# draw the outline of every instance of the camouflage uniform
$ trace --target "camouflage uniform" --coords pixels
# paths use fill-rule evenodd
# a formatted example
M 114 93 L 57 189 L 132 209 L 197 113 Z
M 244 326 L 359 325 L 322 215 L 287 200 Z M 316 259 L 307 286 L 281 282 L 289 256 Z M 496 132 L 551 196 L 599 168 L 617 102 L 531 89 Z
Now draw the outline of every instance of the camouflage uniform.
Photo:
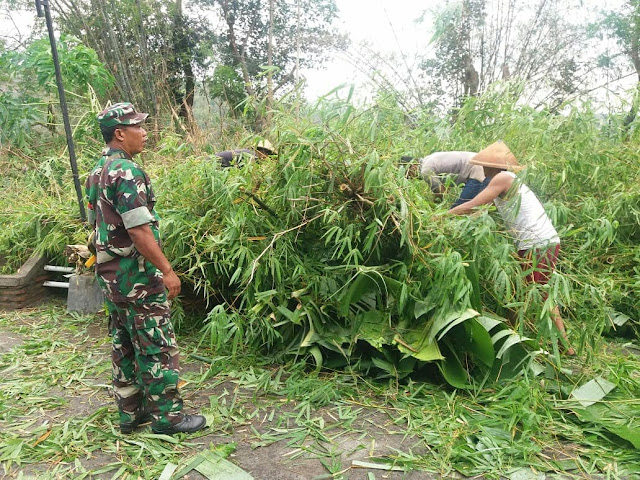
M 136 250 L 127 229 L 148 223 L 156 240 L 160 244 L 158 226 L 159 217 L 153 208 L 156 200 L 148 175 L 122 150 L 106 148 L 87 179 L 86 186 L 90 221 L 95 227 L 96 267 L 97 279 L 105 295 L 109 313 L 109 326 L 113 341 L 112 349 L 113 383 L 116 401 L 119 409 L 121 425 L 136 425 L 146 411 L 151 414 L 154 429 L 162 430 L 183 420 L 182 400 L 178 391 L 179 369 L 179 357 L 162 273 Z M 100 114 L 97 120 L 105 127 L 126 123 L 127 108 L 136 113 L 131 104 L 115 104 Z M 139 118 L 130 120 L 130 124 L 142 123 Z

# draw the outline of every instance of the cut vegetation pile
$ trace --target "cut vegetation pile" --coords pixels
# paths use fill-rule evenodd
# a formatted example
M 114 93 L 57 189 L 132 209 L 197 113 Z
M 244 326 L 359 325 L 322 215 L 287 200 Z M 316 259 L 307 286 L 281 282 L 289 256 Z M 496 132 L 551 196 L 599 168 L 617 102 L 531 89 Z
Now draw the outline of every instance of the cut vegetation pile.
M 278 157 L 239 168 L 221 169 L 216 161 L 169 136 L 143 158 L 159 191 L 165 249 L 182 276 L 210 305 L 203 333 L 210 345 L 227 353 L 259 349 L 273 353 L 312 356 L 317 366 L 352 366 L 399 378 L 434 360 L 449 384 L 459 387 L 511 375 L 529 365 L 523 342 L 558 352 L 556 331 L 552 328 L 549 311 L 554 303 L 562 305 L 579 347 L 607 328 L 635 328 L 640 314 L 639 298 L 631 293 L 638 287 L 638 173 L 632 147 L 620 142 L 623 132 L 603 129 L 587 109 L 558 117 L 509 104 L 508 92 L 495 92 L 467 105 L 452 124 L 418 116 L 408 120 L 392 102 L 384 101 L 369 109 L 357 109 L 347 101 L 322 102 L 303 117 L 282 111 L 268 135 L 278 145 Z M 512 241 L 502 232 L 502 224 L 490 213 L 458 218 L 444 214 L 456 189 L 440 204 L 434 202 L 425 182 L 406 179 L 396 160 L 404 153 L 419 155 L 434 150 L 459 149 L 478 150 L 499 137 L 504 139 L 527 169 L 525 179 L 545 203 L 564 245 L 559 270 L 548 287 L 525 285 Z M 9 200 L 5 205 L 12 227 L 3 229 L 0 242 L 8 253 L 22 259 L 31 247 L 59 254 L 67 243 L 83 241 L 84 232 L 76 222 L 63 157 L 50 159 L 11 180 L 13 191 L 24 191 L 27 202 L 17 206 Z M 86 149 L 84 172 L 88 170 L 95 148 Z M 516 312 L 517 319 L 508 327 L 503 318 Z M 542 302 L 544 287 L 551 295 Z
M 184 281 L 209 305 L 205 315 L 177 317 L 183 325 L 200 328 L 200 342 L 219 356 L 261 355 L 282 362 L 301 357 L 310 368 L 354 371 L 378 379 L 390 378 L 397 389 L 403 378 L 410 386 L 417 379 L 444 379 L 453 387 L 468 389 L 471 398 L 488 388 L 469 415 L 480 415 L 475 409 L 509 397 L 513 409 L 524 398 L 541 403 L 530 407 L 535 417 L 548 396 L 565 400 L 573 391 L 573 403 L 553 420 L 580 425 L 589 441 L 639 448 L 637 409 L 638 371 L 620 372 L 595 367 L 583 399 L 558 367 L 562 346 L 548 314 L 554 303 L 561 304 L 571 340 L 581 356 L 594 363 L 601 333 L 621 333 L 637 339 L 640 304 L 637 292 L 640 287 L 640 183 L 635 132 L 615 127 L 615 117 L 605 127 L 587 107 L 570 109 L 562 116 L 516 106 L 505 86 L 478 99 L 469 100 L 452 121 L 418 113 L 408 118 L 391 99 L 380 99 L 375 106 L 362 110 L 346 100 L 324 100 L 303 114 L 284 110 L 276 115 L 272 129 L 264 134 L 279 148 L 277 157 L 237 169 L 222 169 L 210 156 L 168 134 L 159 136 L 157 146 L 141 156 L 157 190 L 165 251 Z M 442 203 L 435 203 L 426 182 L 406 179 L 397 162 L 401 155 L 421 156 L 436 150 L 478 150 L 497 139 L 503 139 L 526 168 L 524 179 L 546 206 L 563 242 L 558 272 L 547 287 L 525 284 L 513 243 L 490 208 L 470 217 L 451 217 L 444 213 L 458 193 L 453 186 Z M 87 231 L 75 218 L 74 193 L 62 149 L 57 157 L 3 155 L 0 166 L 5 192 L 16 192 L 20 198 L 4 194 L 0 204 L 0 247 L 16 265 L 34 247 L 58 256 L 66 244 L 83 242 Z M 489 421 L 466 447 L 477 452 L 501 448 L 540 424 L 518 414 L 511 431 L 503 424 L 498 433 Z M 619 402 L 588 407 L 585 399 L 609 392 Z M 93 144 L 82 152 L 82 171 L 87 172 L 99 147 Z M 639 473 L 640 459 L 633 453 L 626 469 Z M 516 389 L 502 381 L 524 374 Z M 411 386 L 408 394 L 419 404 L 423 399 Z M 529 383 L 536 393 L 529 399 Z M 477 465 L 464 473 L 478 473 Z

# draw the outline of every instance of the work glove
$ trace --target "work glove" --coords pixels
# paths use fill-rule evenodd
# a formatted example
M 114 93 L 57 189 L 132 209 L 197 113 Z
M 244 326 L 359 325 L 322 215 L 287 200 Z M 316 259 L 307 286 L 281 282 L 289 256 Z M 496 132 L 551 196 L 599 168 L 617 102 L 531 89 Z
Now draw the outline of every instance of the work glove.
M 87 240 L 87 247 L 91 253 L 92 254 L 89 258 L 85 263 L 85 267 L 89 268 L 90 267 L 95 263 L 96 259 L 95 235 L 95 230 L 92 230 Z

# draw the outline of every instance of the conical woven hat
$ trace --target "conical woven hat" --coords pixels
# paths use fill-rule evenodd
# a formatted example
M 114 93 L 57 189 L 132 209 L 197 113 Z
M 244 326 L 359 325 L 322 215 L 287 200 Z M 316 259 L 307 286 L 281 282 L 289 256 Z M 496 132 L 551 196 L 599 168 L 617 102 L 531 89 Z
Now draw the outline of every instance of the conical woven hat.
M 275 148 L 274 147 L 269 140 L 263 139 L 257 143 L 256 148 L 259 150 L 264 151 L 271 154 L 275 154 L 276 152 Z
M 516 171 L 522 169 L 513 154 L 504 142 L 499 141 L 490 145 L 475 155 L 469 162 L 470 164 L 483 166 L 500 169 Z

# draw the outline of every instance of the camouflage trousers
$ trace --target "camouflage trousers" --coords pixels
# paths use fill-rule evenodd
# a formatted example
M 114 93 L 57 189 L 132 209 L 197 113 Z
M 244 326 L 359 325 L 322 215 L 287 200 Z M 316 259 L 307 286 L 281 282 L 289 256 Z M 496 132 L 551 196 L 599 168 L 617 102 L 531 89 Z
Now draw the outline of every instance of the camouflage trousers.
M 109 311 L 109 328 L 112 338 L 112 372 L 115 397 L 119 412 L 121 424 L 137 421 L 146 412 L 151 413 L 153 428 L 164 429 L 181 421 L 183 402 L 178 390 L 179 372 L 179 353 L 170 317 L 170 309 L 164 292 L 130 303 L 116 303 L 106 300 Z

